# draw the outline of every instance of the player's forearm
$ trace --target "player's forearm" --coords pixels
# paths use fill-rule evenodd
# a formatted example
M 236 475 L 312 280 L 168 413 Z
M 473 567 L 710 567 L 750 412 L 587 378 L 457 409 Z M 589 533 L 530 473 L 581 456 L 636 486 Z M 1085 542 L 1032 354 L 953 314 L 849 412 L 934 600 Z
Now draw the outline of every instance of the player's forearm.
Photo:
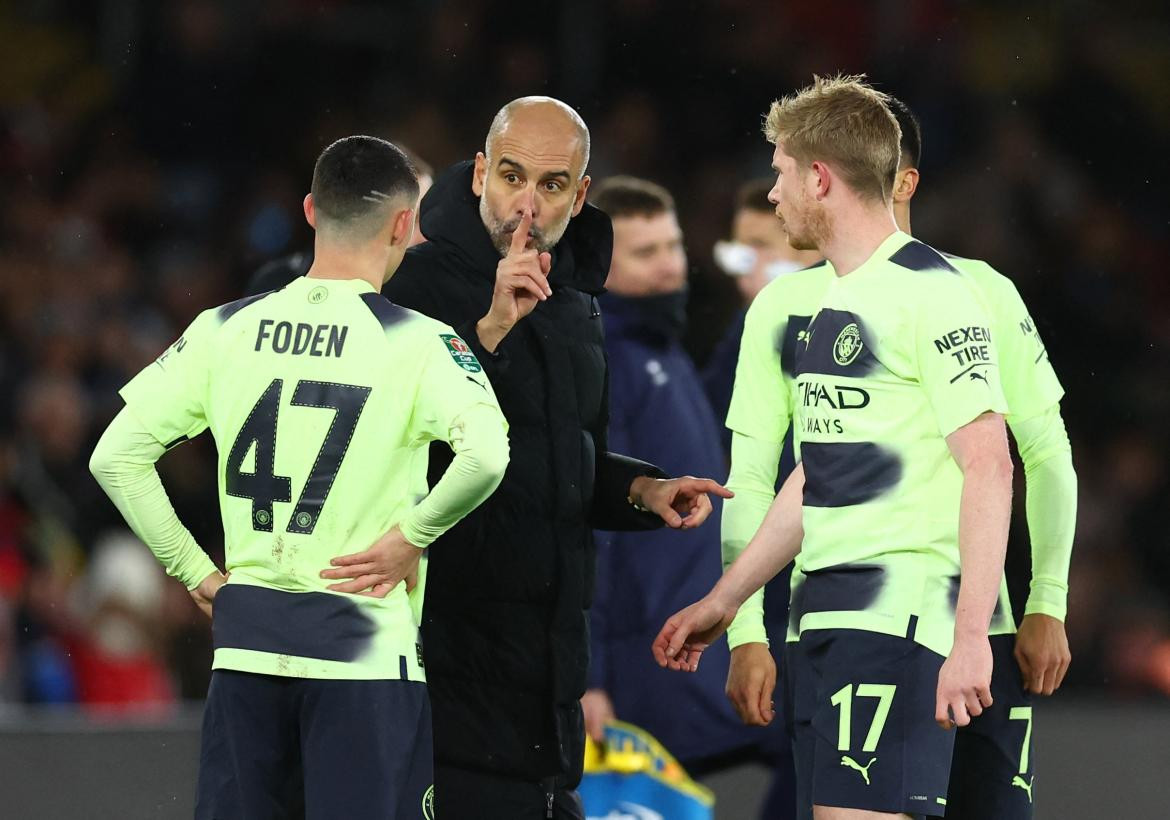
M 959 541 L 961 580 L 955 619 L 955 636 L 986 637 L 998 598 L 1003 571 L 1010 517 L 1012 485 L 1012 467 L 1005 440 L 1002 453 L 996 450 L 978 455 L 965 465 L 959 515 Z
M 1048 411 L 1031 419 L 1011 425 L 1025 469 L 1027 518 L 1032 551 L 1032 575 L 1030 591 L 1024 614 L 1045 614 L 1063 621 L 1067 611 L 1068 576 L 1075 530 L 1077 503 L 1077 481 L 1068 437 L 1057 405 L 1053 405 Z
M 192 589 L 218 569 L 179 520 L 160 480 L 154 464 L 166 450 L 145 428 L 128 408 L 123 408 L 105 431 L 91 456 L 90 470 L 136 535 L 147 545 L 170 574 Z
M 774 489 L 782 445 L 733 432 L 732 443 L 732 464 L 727 486 L 736 495 L 724 502 L 721 524 L 721 545 L 723 569 L 727 570 L 744 551 L 752 537 L 760 528 L 776 496 Z M 728 644 L 731 649 L 747 643 L 767 643 L 767 637 L 763 619 L 764 607 L 764 593 L 762 585 L 743 602 L 728 630 Z
M 740 607 L 752 593 L 761 588 L 792 561 L 799 551 L 803 537 L 802 506 L 804 479 L 803 465 L 799 465 L 786 481 L 768 511 L 758 530 L 742 553 L 723 575 L 711 593 L 736 608 Z
M 400 524 L 403 534 L 413 545 L 426 547 L 490 496 L 502 480 L 508 461 L 507 425 L 498 408 L 482 403 L 469 408 L 457 418 L 451 429 L 449 442 L 455 452 L 454 458 L 441 478 L 426 497 L 410 510 Z

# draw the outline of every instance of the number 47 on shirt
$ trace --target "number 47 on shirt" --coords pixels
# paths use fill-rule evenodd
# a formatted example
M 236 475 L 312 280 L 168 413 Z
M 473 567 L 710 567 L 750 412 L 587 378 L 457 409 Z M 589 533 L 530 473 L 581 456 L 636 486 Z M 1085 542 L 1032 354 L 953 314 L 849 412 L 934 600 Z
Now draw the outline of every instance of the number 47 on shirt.
M 233 443 L 226 462 L 225 486 L 227 495 L 252 500 L 252 526 L 256 531 L 272 532 L 274 502 L 291 502 L 291 477 L 274 474 L 277 426 L 281 409 L 282 379 L 276 378 L 270 383 L 253 407 Z M 309 380 L 297 381 L 291 400 L 291 406 L 334 410 L 334 416 L 286 528 L 287 532 L 305 534 L 312 533 L 349 446 L 360 415 L 372 389 L 368 387 Z M 254 472 L 242 472 L 243 460 L 254 447 Z

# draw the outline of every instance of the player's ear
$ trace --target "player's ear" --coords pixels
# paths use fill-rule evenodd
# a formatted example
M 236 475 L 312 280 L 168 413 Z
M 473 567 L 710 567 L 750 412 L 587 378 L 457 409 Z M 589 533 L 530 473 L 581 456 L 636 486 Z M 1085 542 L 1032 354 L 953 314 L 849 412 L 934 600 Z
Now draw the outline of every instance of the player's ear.
M 894 203 L 908 202 L 913 196 L 916 190 L 919 179 L 919 173 L 917 169 L 912 167 L 908 167 L 898 171 L 895 181 L 893 196 Z
M 811 168 L 809 176 L 810 176 L 815 199 L 820 200 L 824 198 L 828 193 L 831 185 L 831 176 L 829 168 L 825 163 L 818 161 L 814 161 Z
M 572 216 L 577 216 L 581 211 L 586 200 L 587 192 L 592 179 L 586 174 L 581 180 L 580 184 L 576 193 L 572 211 Z
M 476 156 L 472 181 L 472 192 L 478 197 L 482 197 L 484 189 L 484 182 L 487 170 L 487 164 L 486 157 L 483 152 L 477 152 Z
M 415 221 L 415 212 L 413 208 L 399 210 L 394 217 L 391 238 L 391 244 L 395 246 L 408 247 L 413 236 Z
M 313 198 L 311 192 L 305 196 L 303 203 L 303 208 L 305 217 L 307 222 L 312 228 L 316 229 L 316 224 L 315 210 Z

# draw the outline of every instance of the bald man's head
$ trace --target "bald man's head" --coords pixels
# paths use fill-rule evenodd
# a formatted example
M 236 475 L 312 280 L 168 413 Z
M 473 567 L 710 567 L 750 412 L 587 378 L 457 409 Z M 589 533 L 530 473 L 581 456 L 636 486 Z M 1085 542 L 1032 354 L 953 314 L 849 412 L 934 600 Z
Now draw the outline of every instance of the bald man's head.
M 566 148 L 576 148 L 578 152 L 577 179 L 584 175 L 590 156 L 590 133 L 584 121 L 574 109 L 562 101 L 546 96 L 528 96 L 513 100 L 501 108 L 494 117 L 487 135 L 484 152 L 490 164 L 499 138 L 511 129 L 520 132 L 525 136 L 537 136 L 552 141 L 565 141 Z
M 511 244 L 511 235 L 525 212 L 531 212 L 533 218 L 527 246 L 549 251 L 561 239 L 571 218 L 581 211 L 590 180 L 586 173 L 590 148 L 589 130 L 581 118 L 569 105 L 549 97 L 534 96 L 516 99 L 501 108 L 492 121 L 483 152 L 477 155 L 472 187 L 480 202 L 481 218 L 499 252 L 505 256 Z

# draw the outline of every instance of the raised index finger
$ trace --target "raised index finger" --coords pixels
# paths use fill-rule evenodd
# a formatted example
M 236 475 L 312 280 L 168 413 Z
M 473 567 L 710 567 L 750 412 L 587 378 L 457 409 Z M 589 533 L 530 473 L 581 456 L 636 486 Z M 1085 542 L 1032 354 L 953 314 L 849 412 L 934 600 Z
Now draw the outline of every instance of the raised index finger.
M 519 253 L 524 251 L 527 241 L 529 232 L 532 222 L 532 214 L 530 210 L 525 210 L 517 227 L 513 232 L 510 249 L 510 253 Z

